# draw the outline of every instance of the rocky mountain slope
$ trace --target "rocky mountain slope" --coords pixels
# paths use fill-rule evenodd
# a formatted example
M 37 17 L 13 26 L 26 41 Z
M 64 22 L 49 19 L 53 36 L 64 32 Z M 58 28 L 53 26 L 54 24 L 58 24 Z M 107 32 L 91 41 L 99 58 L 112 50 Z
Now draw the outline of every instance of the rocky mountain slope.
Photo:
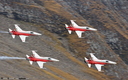
M 127 23 L 128 25 L 128 20 L 127 16 L 128 12 L 127 0 L 69 0 L 10 0 L 1 0 L 0 3 L 0 30 L 6 31 L 10 28 L 14 29 L 14 24 L 20 24 L 20 27 L 26 30 L 30 30 L 42 33 L 42 36 L 38 36 L 26 38 L 28 43 L 22 43 L 18 37 L 14 39 L 8 34 L 0 34 L 1 39 L 0 40 L 1 45 L 0 48 L 0 55 L 8 56 L 25 57 L 26 54 L 31 54 L 31 50 L 37 50 L 37 53 L 42 56 L 47 56 L 55 58 L 61 60 L 58 62 L 48 63 L 44 65 L 47 69 L 45 70 L 38 68 L 36 63 L 32 66 L 25 60 L 12 60 L 0 61 L 1 64 L 0 69 L 0 77 L 12 77 L 16 78 L 23 77 L 29 78 L 31 80 L 127 80 L 128 78 L 128 59 L 127 61 L 128 55 L 127 56 L 128 48 L 128 30 Z M 105 72 L 99 72 L 94 68 L 88 68 L 83 58 L 85 56 L 89 57 L 89 53 L 93 52 L 99 59 L 108 59 L 117 62 L 117 65 L 106 65 L 101 69 Z M 69 24 L 71 19 L 76 21 L 76 23 L 80 25 L 84 25 L 96 28 L 99 31 L 95 32 L 86 32 L 82 35 L 85 38 L 79 39 L 74 32 L 70 36 L 65 28 L 64 23 Z

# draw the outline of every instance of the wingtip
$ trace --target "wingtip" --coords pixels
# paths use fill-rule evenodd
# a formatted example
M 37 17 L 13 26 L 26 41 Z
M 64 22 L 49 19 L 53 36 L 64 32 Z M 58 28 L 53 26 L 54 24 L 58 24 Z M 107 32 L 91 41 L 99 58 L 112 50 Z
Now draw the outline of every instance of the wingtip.
M 33 53 L 33 51 L 36 52 L 38 50 L 31 50 Z
M 90 53 L 90 55 L 94 56 L 95 53 Z
M 13 24 L 19 26 L 21 24 Z
M 75 20 L 69 20 L 72 21 L 77 21 Z

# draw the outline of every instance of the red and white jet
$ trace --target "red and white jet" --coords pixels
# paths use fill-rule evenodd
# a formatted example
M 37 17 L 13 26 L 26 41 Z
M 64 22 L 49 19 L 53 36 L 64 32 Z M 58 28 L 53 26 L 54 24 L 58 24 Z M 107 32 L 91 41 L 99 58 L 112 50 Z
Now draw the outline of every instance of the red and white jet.
M 42 35 L 41 34 L 36 32 L 30 31 L 25 31 L 20 28 L 17 24 L 13 24 L 15 25 L 15 29 L 13 30 L 12 31 L 9 27 L 9 32 L 12 36 L 12 38 L 15 38 L 15 35 L 17 35 L 21 38 L 22 42 L 25 42 L 26 38 L 26 37 L 38 35 Z
M 49 57 L 42 57 L 37 54 L 33 49 L 32 51 L 32 56 L 30 56 L 26 55 L 27 59 L 27 61 L 28 59 L 31 65 L 32 65 L 33 62 L 37 62 L 37 63 L 41 69 L 42 67 L 43 69 L 43 64 L 47 62 L 50 62 L 59 61 L 59 60 Z
M 82 33 L 86 31 L 97 31 L 97 29 L 92 28 L 85 26 L 78 26 L 73 20 L 69 20 L 71 21 L 71 25 L 69 26 L 66 24 L 65 23 L 66 28 L 66 30 L 67 28 L 70 35 L 72 31 L 75 31 L 79 38 L 83 37 L 82 36 Z
M 101 67 L 105 65 L 106 64 L 115 64 L 117 63 L 109 60 L 101 60 L 97 58 L 92 54 L 94 53 L 90 53 L 91 59 L 89 60 L 85 57 L 84 57 L 87 64 L 90 69 L 92 63 L 93 64 L 94 64 L 99 72 L 100 70 L 101 72 Z

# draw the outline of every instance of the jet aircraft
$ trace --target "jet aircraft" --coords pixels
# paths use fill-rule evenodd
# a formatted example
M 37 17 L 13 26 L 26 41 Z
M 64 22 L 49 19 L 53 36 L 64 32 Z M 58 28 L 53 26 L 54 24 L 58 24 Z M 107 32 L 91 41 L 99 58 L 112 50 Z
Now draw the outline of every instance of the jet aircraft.
M 82 38 L 82 33 L 86 31 L 97 31 L 97 29 L 92 28 L 85 26 L 79 26 L 73 21 L 75 20 L 69 20 L 71 21 L 71 25 L 69 27 L 66 23 L 65 25 L 67 30 L 68 30 L 68 31 L 70 35 L 72 31 L 75 31 L 79 38 Z
M 84 57 L 87 64 L 90 69 L 92 63 L 93 64 L 94 64 L 99 72 L 100 70 L 101 72 L 101 67 L 105 65 L 106 64 L 115 64 L 117 63 L 109 60 L 101 60 L 97 58 L 92 54 L 94 53 L 90 53 L 91 59 L 86 59 L 88 58 Z
M 12 31 L 9 27 L 9 32 L 12 36 L 12 38 L 15 38 L 15 35 L 17 35 L 21 38 L 22 42 L 25 42 L 26 38 L 26 37 L 38 35 L 42 35 L 41 34 L 36 32 L 30 31 L 25 31 L 20 28 L 17 24 L 13 24 L 15 25 L 15 29 L 13 30 Z
M 43 64 L 47 62 L 50 62 L 59 61 L 59 60 L 49 57 L 42 57 L 37 54 L 33 49 L 32 51 L 32 55 L 30 56 L 26 55 L 27 59 L 30 63 L 32 65 L 33 62 L 38 62 L 36 63 L 40 66 L 39 67 L 44 69 L 46 68 L 43 68 Z

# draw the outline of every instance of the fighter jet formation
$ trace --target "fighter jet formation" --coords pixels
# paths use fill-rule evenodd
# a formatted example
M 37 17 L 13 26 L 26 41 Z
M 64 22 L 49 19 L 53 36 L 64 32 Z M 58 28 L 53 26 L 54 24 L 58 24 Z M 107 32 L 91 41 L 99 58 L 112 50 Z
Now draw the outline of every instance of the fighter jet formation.
M 0 60 L 13 59 L 24 59 L 28 60 L 31 65 L 34 63 L 32 62 L 37 62 L 38 66 L 43 69 L 45 69 L 44 67 L 44 63 L 51 62 L 55 62 L 60 60 L 49 57 L 42 57 L 37 54 L 33 49 L 32 51 L 32 55 L 30 56 L 26 55 L 26 58 L 16 57 L 1 56 L 0 59 Z M 0 31 L 0 33 L 7 33 L 11 34 L 11 35 L 14 40 L 15 36 L 19 36 L 22 42 L 25 42 L 26 41 L 26 37 L 39 35 L 43 35 L 42 34 L 32 31 L 25 31 L 20 28 L 17 24 L 14 24 L 15 28 L 14 30 L 13 30 L 9 28 L 9 32 L 5 31 Z M 79 26 L 73 21 L 75 20 L 69 20 L 71 21 L 71 25 L 67 26 L 69 25 L 65 24 L 67 31 L 68 29 L 69 34 L 71 34 L 73 30 L 74 31 L 75 31 L 78 37 L 81 38 L 82 38 L 82 33 L 86 31 L 97 31 L 97 29 L 88 27 L 86 26 Z M 96 67 L 98 71 L 101 71 L 101 67 L 105 65 L 106 64 L 116 64 L 118 63 L 108 60 L 101 60 L 97 58 L 92 54 L 94 53 L 90 53 L 91 59 L 86 59 L 88 58 L 84 57 L 85 61 L 87 64 L 89 68 L 90 68 L 93 63 Z

